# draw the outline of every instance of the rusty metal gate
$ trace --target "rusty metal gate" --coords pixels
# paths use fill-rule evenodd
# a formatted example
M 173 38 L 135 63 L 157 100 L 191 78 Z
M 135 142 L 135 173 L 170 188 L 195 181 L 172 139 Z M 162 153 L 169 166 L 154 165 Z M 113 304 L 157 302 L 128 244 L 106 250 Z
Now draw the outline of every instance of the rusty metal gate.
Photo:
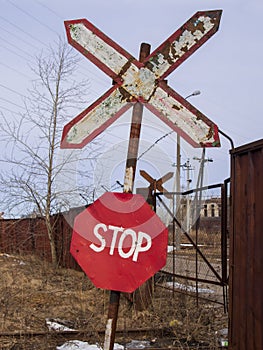
M 229 229 L 229 204 L 230 178 L 222 183 L 182 192 L 156 193 L 156 212 L 163 210 L 170 216 L 169 235 L 169 247 L 166 265 L 156 277 L 155 282 L 165 288 L 171 288 L 173 292 L 182 292 L 195 296 L 197 301 L 201 298 L 210 300 L 223 305 L 226 312 L 228 307 L 228 251 Z M 190 216 L 192 220 L 186 220 L 187 204 L 191 210 Z M 179 195 L 180 201 L 180 208 L 175 209 L 174 203 Z M 201 196 L 205 192 L 207 196 Z M 166 200 L 168 196 L 171 200 Z M 191 197 L 189 206 L 189 196 Z

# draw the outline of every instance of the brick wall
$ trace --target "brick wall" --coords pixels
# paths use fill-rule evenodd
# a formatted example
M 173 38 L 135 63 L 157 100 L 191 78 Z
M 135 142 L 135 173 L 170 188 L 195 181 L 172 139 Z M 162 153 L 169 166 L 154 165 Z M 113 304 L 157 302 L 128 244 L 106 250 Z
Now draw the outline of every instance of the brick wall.
M 44 218 L 40 217 L 35 218 L 7 219 L 0 220 L 0 250 L 2 253 L 17 254 L 34 254 L 48 261 L 51 261 L 51 254 L 48 236 Z M 85 208 L 74 208 L 68 212 L 52 216 L 52 221 L 54 229 L 54 235 L 59 265 L 63 267 L 78 268 L 77 264 L 69 252 L 72 232 L 72 229 L 75 216 Z

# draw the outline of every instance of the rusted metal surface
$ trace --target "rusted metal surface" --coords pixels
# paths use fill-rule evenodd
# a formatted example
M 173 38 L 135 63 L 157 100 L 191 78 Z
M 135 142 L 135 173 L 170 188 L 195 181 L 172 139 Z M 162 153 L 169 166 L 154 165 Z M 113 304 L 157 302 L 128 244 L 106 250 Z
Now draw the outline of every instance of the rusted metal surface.
M 227 265 L 228 267 L 228 246 L 227 242 L 229 234 L 228 230 L 229 218 L 229 202 L 228 189 L 230 181 L 230 179 L 226 179 L 222 185 L 221 190 L 221 226 L 222 230 L 221 241 L 221 255 L 222 277 L 222 281 L 224 284 L 228 284 L 228 270 Z
M 140 175 L 149 182 L 147 203 L 151 204 L 156 212 L 156 192 L 157 190 L 165 194 L 168 198 L 173 198 L 169 194 L 167 190 L 163 187 L 163 183 L 164 183 L 173 177 L 174 173 L 173 172 L 169 172 L 157 180 L 152 178 L 146 171 L 142 170 L 140 170 Z
M 92 24 L 85 19 L 66 21 L 65 24 L 69 43 L 77 49 L 86 57 L 112 78 L 115 82 L 114 86 L 93 104 L 65 126 L 62 137 L 61 148 L 82 148 L 113 122 L 135 102 L 142 103 L 157 116 L 195 147 L 209 147 L 220 146 L 217 126 L 203 114 L 166 84 L 164 78 L 176 68 L 194 52 L 217 31 L 222 13 L 221 10 L 198 12 L 164 42 L 150 55 L 145 56 L 142 60 L 137 60 Z
M 118 291 L 111 291 L 110 294 L 110 300 L 109 304 L 108 315 L 105 333 L 104 342 L 104 350 L 112 350 L 114 347 L 115 336 L 117 323 L 120 297 L 120 292 Z
M 143 106 L 139 101 L 133 106 L 133 110 L 131 123 L 130 134 L 127 157 L 123 192 L 133 193 L 134 182 L 137 164 L 139 143 L 143 113 Z M 140 62 L 144 61 L 147 56 L 149 56 L 151 47 L 148 43 L 142 43 L 140 49 L 139 60 Z
M 133 191 L 135 174 L 136 172 L 137 160 L 138 154 L 139 142 L 141 127 L 143 111 L 143 105 L 138 102 L 134 105 L 133 109 L 131 125 L 130 134 L 126 164 L 126 168 L 124 182 L 124 186 L 123 191 L 127 193 L 132 193 Z
M 20 330 L 18 331 L 0 332 L 0 338 L 4 337 L 19 338 L 26 337 L 30 337 L 46 336 L 59 338 L 60 336 L 65 339 L 76 339 L 76 336 L 79 340 L 83 340 L 91 342 L 98 342 L 98 336 L 105 335 L 105 330 L 99 329 L 91 329 L 88 331 L 84 329 L 79 329 L 77 330 L 71 330 L 63 331 L 59 330 L 53 331 L 45 330 L 47 331 L 26 331 Z M 116 330 L 116 334 L 120 337 L 119 338 L 123 337 L 123 334 L 130 338 L 131 337 L 135 339 L 140 338 L 144 339 L 147 337 L 151 339 L 155 336 L 161 337 L 169 332 L 167 328 L 160 327 L 158 328 L 130 328 L 120 329 Z M 170 336 L 174 335 L 171 332 Z
M 230 249 L 230 308 L 229 316 L 230 320 L 229 341 L 231 350 L 263 350 L 263 237 L 262 230 L 263 224 L 263 140 L 262 140 L 231 150 L 231 195 L 232 199 L 231 214 Z
M 157 180 L 152 178 L 146 171 L 142 170 L 140 170 L 140 175 L 143 177 L 150 183 L 149 188 L 150 191 L 154 191 L 156 194 L 156 190 L 163 193 L 167 196 L 170 197 L 167 190 L 163 187 L 163 183 L 167 182 L 168 180 L 172 178 L 174 174 L 173 172 L 169 172 Z

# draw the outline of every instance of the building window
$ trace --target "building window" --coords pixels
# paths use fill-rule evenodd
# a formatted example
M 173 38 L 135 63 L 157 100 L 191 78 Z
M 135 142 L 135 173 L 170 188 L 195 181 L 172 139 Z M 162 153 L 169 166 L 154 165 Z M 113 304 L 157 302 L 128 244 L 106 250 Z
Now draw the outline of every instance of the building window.
M 213 204 L 211 204 L 211 216 L 214 217 L 215 215 L 215 205 Z

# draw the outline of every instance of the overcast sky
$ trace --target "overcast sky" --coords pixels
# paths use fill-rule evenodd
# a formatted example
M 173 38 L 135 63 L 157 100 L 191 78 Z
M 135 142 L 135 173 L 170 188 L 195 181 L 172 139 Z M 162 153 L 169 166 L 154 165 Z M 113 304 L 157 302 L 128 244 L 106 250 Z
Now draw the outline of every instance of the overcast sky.
M 223 9 L 219 31 L 191 56 L 168 77 L 169 85 L 184 97 L 199 89 L 202 94 L 191 98 L 190 102 L 201 111 L 223 131 L 233 139 L 235 146 L 239 146 L 262 138 L 263 125 L 261 119 L 261 108 L 263 71 L 262 67 L 263 57 L 262 23 L 263 5 L 262 0 L 130 0 L 76 0 L 72 1 L 58 0 L 0 0 L 1 5 L 0 20 L 0 40 L 1 46 L 0 69 L 0 110 L 9 117 L 23 111 L 23 99 L 31 85 L 34 76 L 29 66 L 34 64 L 35 56 L 55 42 L 59 36 L 65 38 L 64 20 L 86 18 L 131 54 L 137 58 L 141 42 L 148 42 L 153 50 L 198 11 L 202 10 Z M 229 154 L 230 144 L 228 140 L 221 138 L 222 147 L 219 149 L 207 150 L 207 157 L 213 158 L 213 163 L 208 164 L 210 181 L 218 182 L 229 176 Z M 90 80 L 90 93 L 87 106 L 95 100 L 111 86 L 111 80 L 95 66 L 83 57 L 81 64 L 82 74 Z M 167 150 L 169 144 L 169 161 L 163 169 L 159 169 L 160 174 L 171 171 L 172 161 L 175 159 L 174 149 L 171 143 L 176 141 L 175 135 L 171 135 L 158 143 L 158 147 Z M 146 148 L 169 130 L 164 127 L 159 134 L 154 131 L 145 136 Z M 192 150 L 189 154 L 186 146 L 182 156 L 182 162 L 189 158 L 194 168 L 199 166 L 192 158 L 201 154 L 201 150 Z M 146 122 L 154 129 L 162 129 L 153 116 L 148 116 Z M 112 154 L 109 149 L 105 149 L 105 153 Z

